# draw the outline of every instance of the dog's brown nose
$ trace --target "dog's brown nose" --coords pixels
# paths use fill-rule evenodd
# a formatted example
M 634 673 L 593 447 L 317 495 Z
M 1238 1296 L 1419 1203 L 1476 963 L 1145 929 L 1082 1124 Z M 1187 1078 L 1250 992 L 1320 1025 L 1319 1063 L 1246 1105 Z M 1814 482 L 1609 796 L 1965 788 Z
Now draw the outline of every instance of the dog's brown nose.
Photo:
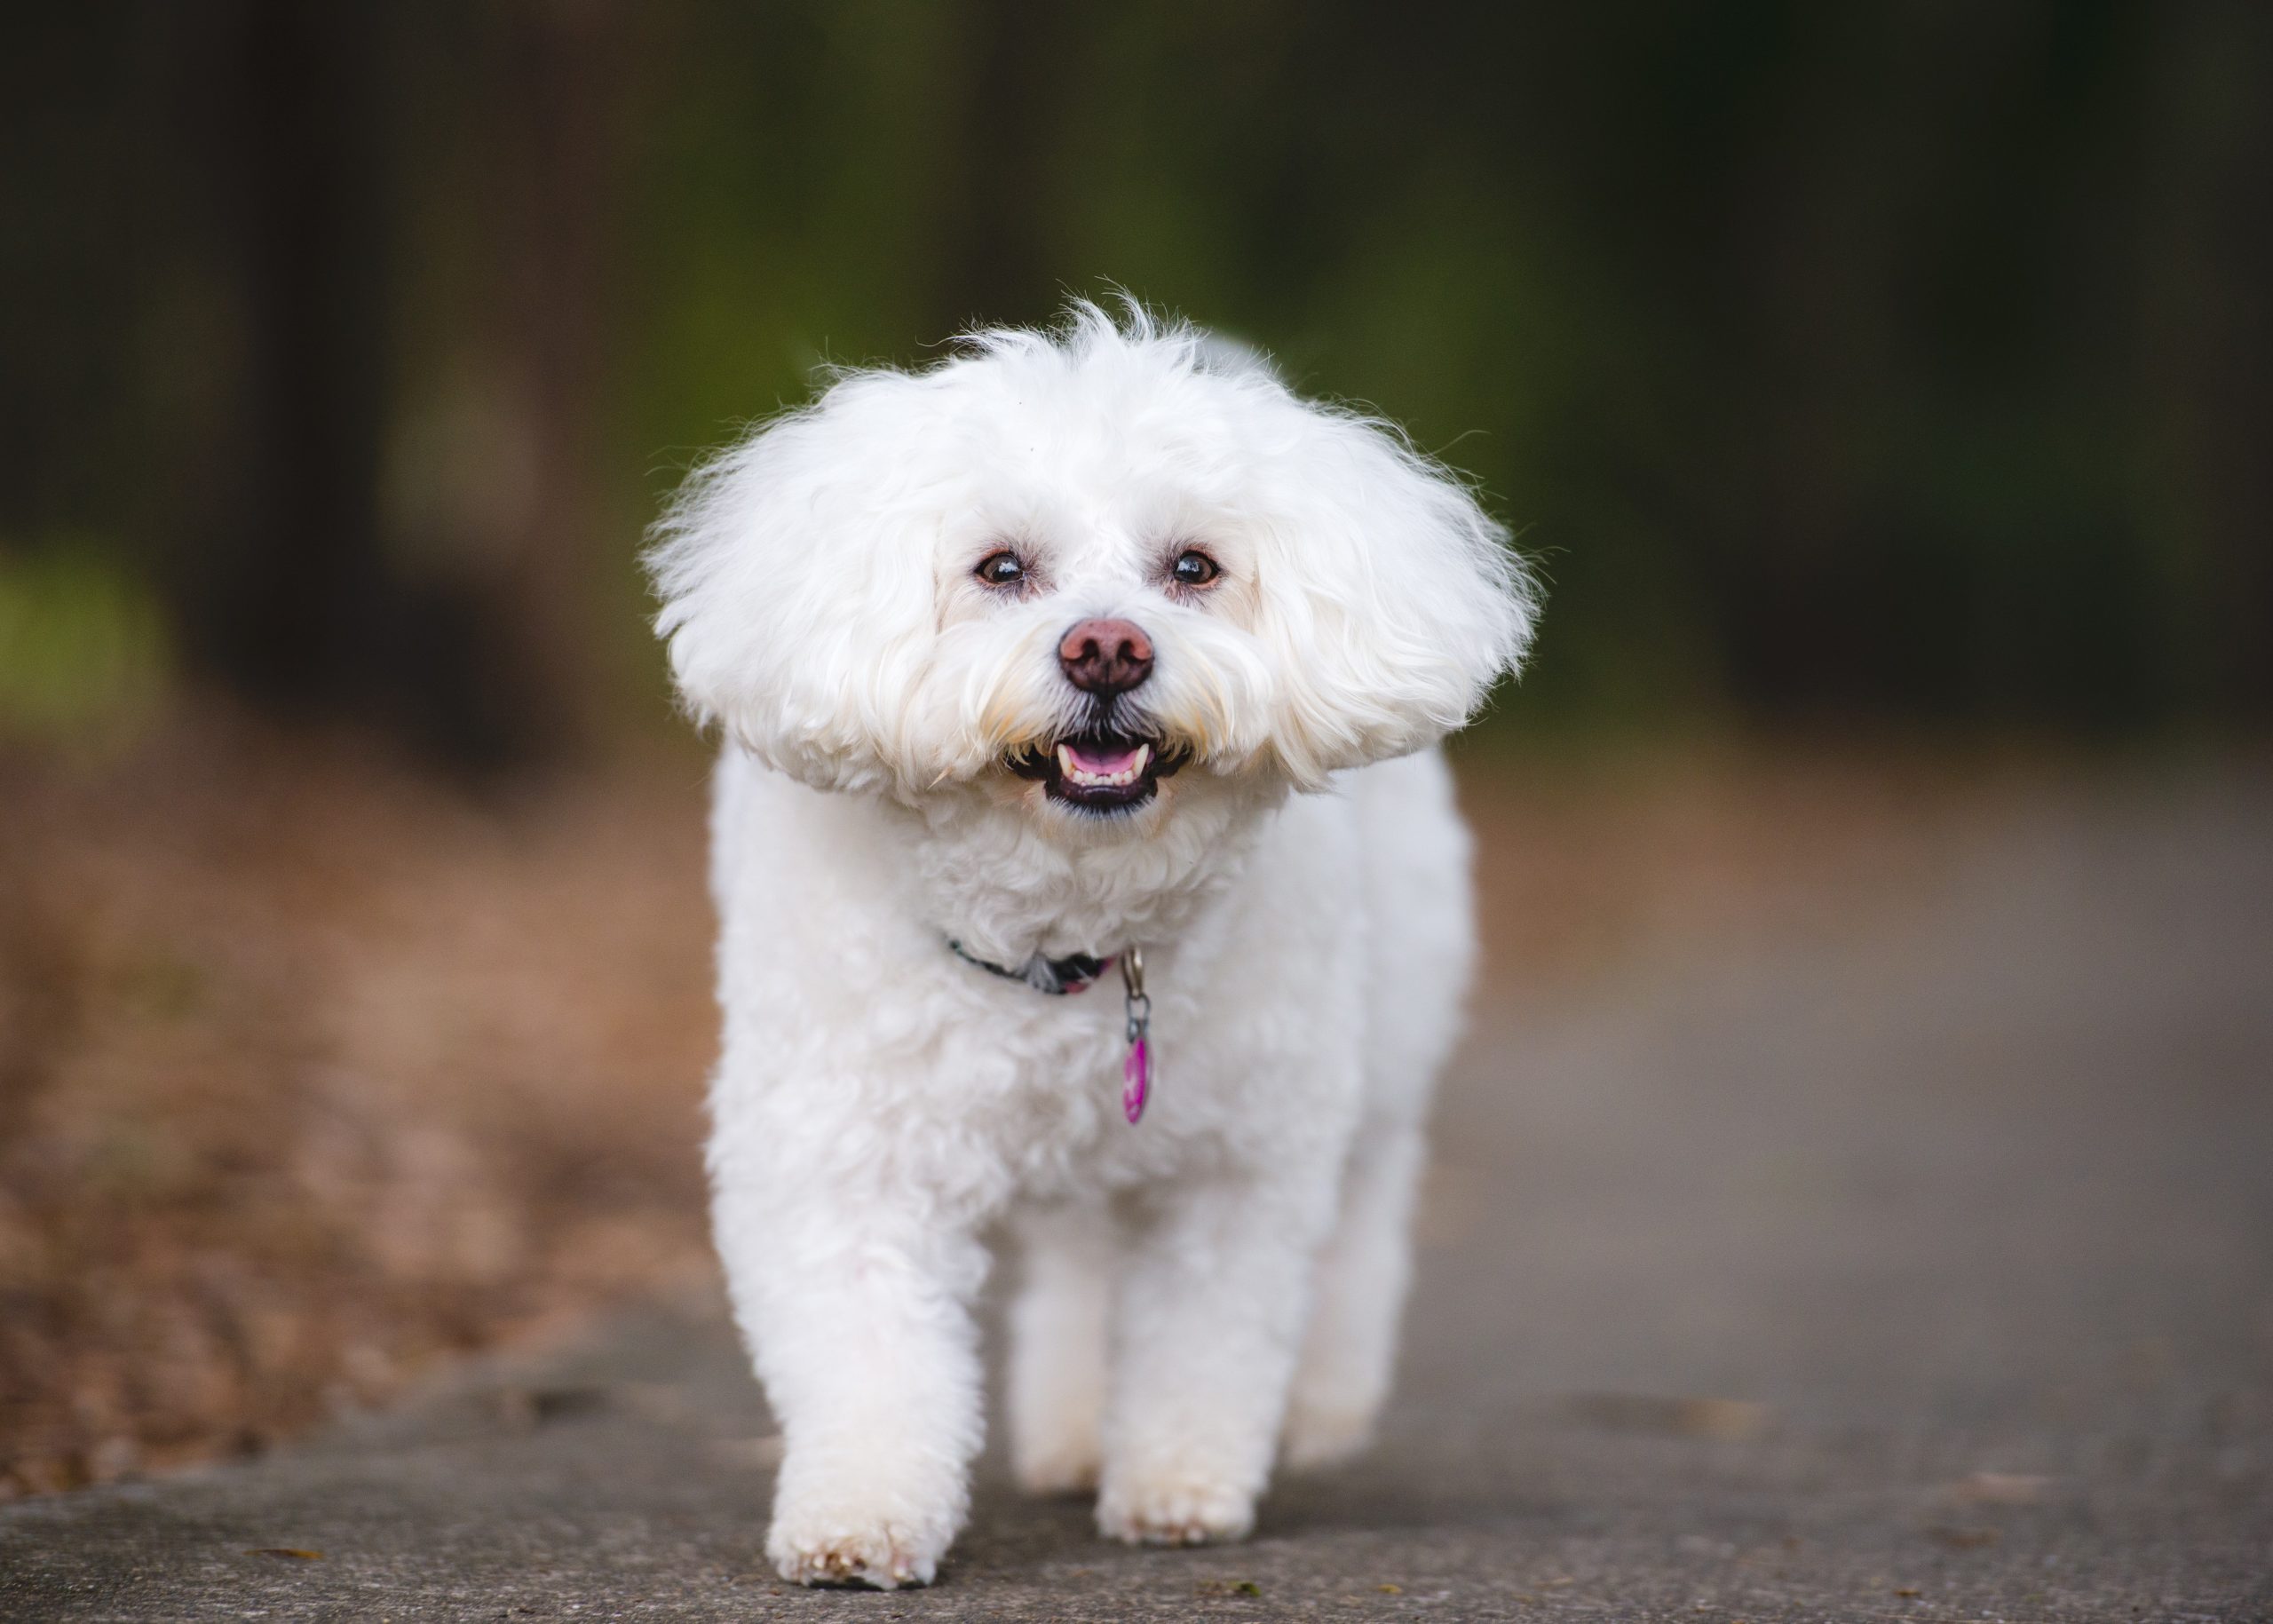
M 1069 681 L 1085 692 L 1109 696 L 1137 687 L 1148 678 L 1153 664 L 1153 649 L 1145 633 L 1133 622 L 1120 619 L 1089 619 L 1076 623 L 1064 635 L 1057 652 L 1061 665 Z

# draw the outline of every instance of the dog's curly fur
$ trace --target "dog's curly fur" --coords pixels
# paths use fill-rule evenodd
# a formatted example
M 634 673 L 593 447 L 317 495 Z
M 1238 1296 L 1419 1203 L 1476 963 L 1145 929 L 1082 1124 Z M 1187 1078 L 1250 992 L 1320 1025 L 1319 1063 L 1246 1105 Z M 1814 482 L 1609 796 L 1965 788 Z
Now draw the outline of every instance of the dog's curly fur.
M 972 1303 L 988 1267 L 985 1233 L 1006 1221 L 1024 1244 L 1008 1398 L 1017 1475 L 1037 1493 L 1096 1489 L 1101 1529 L 1122 1540 L 1179 1543 L 1242 1536 L 1278 1452 L 1298 1465 L 1361 1446 L 1389 1382 L 1428 1094 L 1453 1040 L 1472 949 L 1467 841 L 1436 744 L 1525 652 L 1535 613 L 1529 580 L 1469 488 L 1379 422 L 1297 398 L 1256 355 L 1188 327 L 1078 305 L 1056 332 L 984 331 L 926 371 L 851 370 L 697 472 L 661 523 L 651 557 L 675 680 L 693 713 L 724 731 L 712 825 L 724 1047 L 712 1092 L 715 1226 L 735 1311 L 786 1438 L 768 1553 L 792 1580 L 927 1583 L 961 1525 L 984 1421 Z M 1119 1111 L 1123 1011 L 1112 980 L 1085 996 L 1049 997 L 947 950 L 997 963 L 1144 950 L 1159 1072 L 1151 1113 L 1132 1128 Z M 1070 624 L 1095 616 L 1140 626 L 1157 656 L 1142 685 L 1101 697 L 1070 682 L 1058 646 Z M 1100 736 L 1144 744 L 1138 780 L 1099 806 L 1070 791 L 1058 743 Z

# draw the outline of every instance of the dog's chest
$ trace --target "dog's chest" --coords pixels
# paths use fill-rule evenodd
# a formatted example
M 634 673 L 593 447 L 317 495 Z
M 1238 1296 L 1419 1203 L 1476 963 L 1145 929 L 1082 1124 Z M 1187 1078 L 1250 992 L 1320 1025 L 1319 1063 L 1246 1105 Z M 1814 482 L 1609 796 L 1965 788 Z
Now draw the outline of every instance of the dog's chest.
M 1198 1076 L 1196 1065 L 1184 1073 L 1184 1097 L 1168 1096 L 1177 1073 L 1156 1071 L 1156 1087 L 1139 1121 L 1129 1122 L 1124 1103 L 1129 1049 L 1121 980 L 1110 974 L 1082 993 L 1054 996 L 1013 986 L 956 1014 L 939 1039 L 951 1061 L 939 1072 L 942 1086 L 930 1103 L 937 1113 L 937 1143 L 967 1145 L 1003 1173 L 1002 1196 L 1050 1199 L 1124 1188 L 1170 1176 L 1190 1161 L 1200 1143 L 1216 1130 L 1214 1090 Z

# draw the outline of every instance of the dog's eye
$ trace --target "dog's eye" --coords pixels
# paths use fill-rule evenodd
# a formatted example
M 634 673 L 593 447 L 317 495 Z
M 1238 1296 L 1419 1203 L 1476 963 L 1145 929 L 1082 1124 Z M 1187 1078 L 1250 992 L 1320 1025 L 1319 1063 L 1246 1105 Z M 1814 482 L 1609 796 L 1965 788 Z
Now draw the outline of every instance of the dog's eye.
M 1019 585 L 1026 577 L 1026 569 L 1021 559 L 1012 551 L 1005 550 L 990 554 L 977 566 L 974 573 L 980 581 L 990 587 L 1003 588 Z
M 1171 570 L 1172 578 L 1179 585 L 1189 587 L 1205 586 L 1216 579 L 1221 573 L 1220 568 L 1214 559 L 1205 553 L 1195 550 L 1186 550 L 1175 559 Z

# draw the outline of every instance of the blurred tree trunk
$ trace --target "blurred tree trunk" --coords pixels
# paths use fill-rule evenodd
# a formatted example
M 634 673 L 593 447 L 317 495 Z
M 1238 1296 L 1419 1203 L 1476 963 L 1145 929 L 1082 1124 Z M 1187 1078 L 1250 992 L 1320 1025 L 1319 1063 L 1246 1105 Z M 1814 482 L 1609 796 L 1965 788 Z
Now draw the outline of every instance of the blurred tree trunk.
M 625 42 L 621 12 L 603 0 L 523 0 L 504 12 L 502 86 L 508 104 L 503 170 L 504 245 L 500 329 L 533 459 L 534 492 L 507 543 L 496 581 L 497 681 L 519 713 L 521 740 L 551 754 L 587 744 L 600 720 L 614 641 L 604 635 L 594 601 L 595 588 L 609 577 L 600 551 L 600 410 L 606 384 L 607 250 L 614 192 L 614 154 Z
M 952 145 L 928 338 L 933 341 L 978 325 L 1047 322 L 1057 311 L 1064 288 L 1053 270 L 1049 234 L 1064 208 L 1055 139 L 1065 124 L 1062 99 L 1071 81 L 1065 59 L 1080 43 L 1071 12 L 1041 0 L 986 0 L 964 10 L 961 115 L 950 134 Z
M 2176 586 L 2163 630 L 2181 701 L 2198 711 L 2262 722 L 2273 715 L 2273 371 L 2264 363 L 2273 349 L 2273 119 L 2259 84 L 2260 65 L 2273 59 L 2273 16 L 2258 5 L 2193 7 L 2174 20 L 2158 75 L 2160 127 L 2150 149 L 2150 276 L 2143 360 L 2154 463 L 2164 483 L 2143 518 L 2165 551 L 2162 566 Z
M 500 358 L 532 495 L 479 559 L 418 558 L 386 530 L 382 475 L 396 416 L 389 371 L 405 358 L 395 298 L 414 250 L 393 192 L 422 186 L 442 154 L 416 148 L 398 130 L 405 104 L 437 91 L 377 0 L 242 0 L 217 16 L 210 39 L 215 83 L 193 87 L 210 101 L 226 275 L 241 339 L 231 463 L 237 472 L 181 562 L 181 612 L 200 663 L 272 711 L 375 722 L 468 766 L 570 755 L 591 741 L 609 669 L 596 628 L 597 431 L 607 328 L 604 294 L 619 14 L 606 4 L 527 0 L 487 14 L 471 34 L 483 59 L 468 79 L 495 96 L 479 114 L 498 136 L 470 167 L 492 205 L 477 218 L 474 258 L 491 289 L 471 344 Z
M 241 337 L 233 481 L 181 568 L 192 649 L 226 679 L 270 708 L 323 712 L 361 702 L 377 680 L 387 606 L 376 504 L 386 321 L 380 267 L 384 238 L 371 4 L 352 0 L 314 6 L 290 0 L 245 0 L 215 13 L 210 93 L 224 250 Z

